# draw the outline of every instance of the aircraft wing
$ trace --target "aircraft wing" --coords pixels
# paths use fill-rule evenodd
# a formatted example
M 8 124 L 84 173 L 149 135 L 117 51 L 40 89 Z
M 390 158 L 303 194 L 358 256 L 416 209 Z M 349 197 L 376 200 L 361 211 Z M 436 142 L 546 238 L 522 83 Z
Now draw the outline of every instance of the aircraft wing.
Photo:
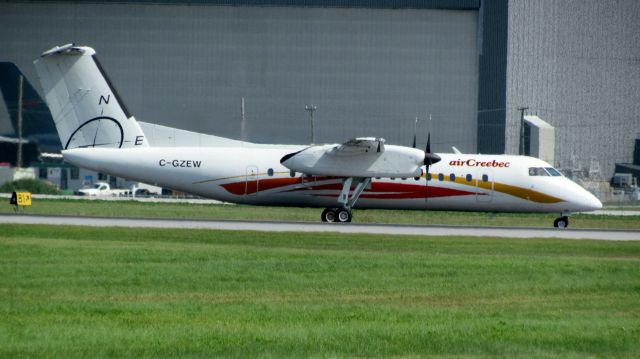
M 282 165 L 294 171 L 312 175 L 347 177 L 416 177 L 422 174 L 421 168 L 424 163 L 425 155 L 424 151 L 409 147 L 389 145 L 385 146 L 383 138 L 366 137 L 368 138 L 355 138 L 342 144 L 326 145 L 314 145 L 300 151 L 285 155 L 280 161 Z

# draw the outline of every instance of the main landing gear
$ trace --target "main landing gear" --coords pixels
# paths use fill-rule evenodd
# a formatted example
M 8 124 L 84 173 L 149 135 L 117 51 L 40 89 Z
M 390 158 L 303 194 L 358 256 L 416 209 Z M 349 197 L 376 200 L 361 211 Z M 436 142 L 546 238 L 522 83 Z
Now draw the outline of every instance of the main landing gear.
M 343 179 L 342 184 L 342 189 L 337 201 L 340 207 L 326 208 L 322 213 L 321 218 L 323 222 L 335 222 L 346 223 L 352 221 L 352 209 L 362 192 L 371 183 L 371 178 L 348 177 Z M 351 189 L 352 185 L 356 187 L 351 192 Z
M 339 222 L 344 223 L 351 222 L 352 218 L 352 213 L 350 209 L 343 207 L 339 208 L 329 208 L 325 209 L 322 213 L 321 218 L 323 222 Z

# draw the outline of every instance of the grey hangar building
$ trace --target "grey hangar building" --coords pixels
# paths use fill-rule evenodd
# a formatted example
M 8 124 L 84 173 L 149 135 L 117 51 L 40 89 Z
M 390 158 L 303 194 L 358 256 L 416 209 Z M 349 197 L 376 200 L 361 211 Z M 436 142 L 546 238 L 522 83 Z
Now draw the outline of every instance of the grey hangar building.
M 0 1 L 0 62 L 13 62 L 42 97 L 32 60 L 52 46 L 73 43 L 93 47 L 125 103 L 138 120 L 210 134 L 262 143 L 302 144 L 312 142 L 311 123 L 307 106 L 315 105 L 313 137 L 316 143 L 340 143 L 355 137 L 372 136 L 385 138 L 387 143 L 410 146 L 415 131 L 421 148 L 430 132 L 434 152 L 451 152 L 452 145 L 465 153 L 519 154 L 521 114 L 536 115 L 555 128 L 554 165 L 565 172 L 594 181 L 607 181 L 613 174 L 616 163 L 633 163 L 634 142 L 640 135 L 640 2 L 634 0 L 410 0 L 388 1 L 364 0 L 303 0 L 181 1 Z M 14 106 L 5 99 L 0 99 L 0 135 L 15 135 Z M 52 130 L 50 117 L 27 114 L 32 134 Z M 240 113 L 244 98 L 244 122 Z

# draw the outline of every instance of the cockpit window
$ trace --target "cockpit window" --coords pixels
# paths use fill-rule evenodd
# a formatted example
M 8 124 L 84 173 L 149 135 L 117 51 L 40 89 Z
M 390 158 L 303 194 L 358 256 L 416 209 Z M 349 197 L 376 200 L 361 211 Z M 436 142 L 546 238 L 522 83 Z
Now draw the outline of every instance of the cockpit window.
M 562 175 L 559 171 L 554 168 L 550 167 L 546 167 L 547 172 L 552 176 L 562 176 Z
M 538 167 L 533 167 L 529 168 L 529 176 L 549 176 L 549 173 L 544 169 L 546 168 Z

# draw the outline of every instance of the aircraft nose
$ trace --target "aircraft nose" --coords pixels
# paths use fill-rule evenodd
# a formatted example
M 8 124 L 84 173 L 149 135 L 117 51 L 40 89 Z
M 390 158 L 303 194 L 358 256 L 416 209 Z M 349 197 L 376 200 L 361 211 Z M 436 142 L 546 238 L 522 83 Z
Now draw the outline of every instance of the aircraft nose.
M 581 208 L 580 211 L 593 211 L 601 209 L 603 206 L 600 200 L 591 193 L 584 189 L 582 189 L 582 193 L 576 201 L 579 207 Z

